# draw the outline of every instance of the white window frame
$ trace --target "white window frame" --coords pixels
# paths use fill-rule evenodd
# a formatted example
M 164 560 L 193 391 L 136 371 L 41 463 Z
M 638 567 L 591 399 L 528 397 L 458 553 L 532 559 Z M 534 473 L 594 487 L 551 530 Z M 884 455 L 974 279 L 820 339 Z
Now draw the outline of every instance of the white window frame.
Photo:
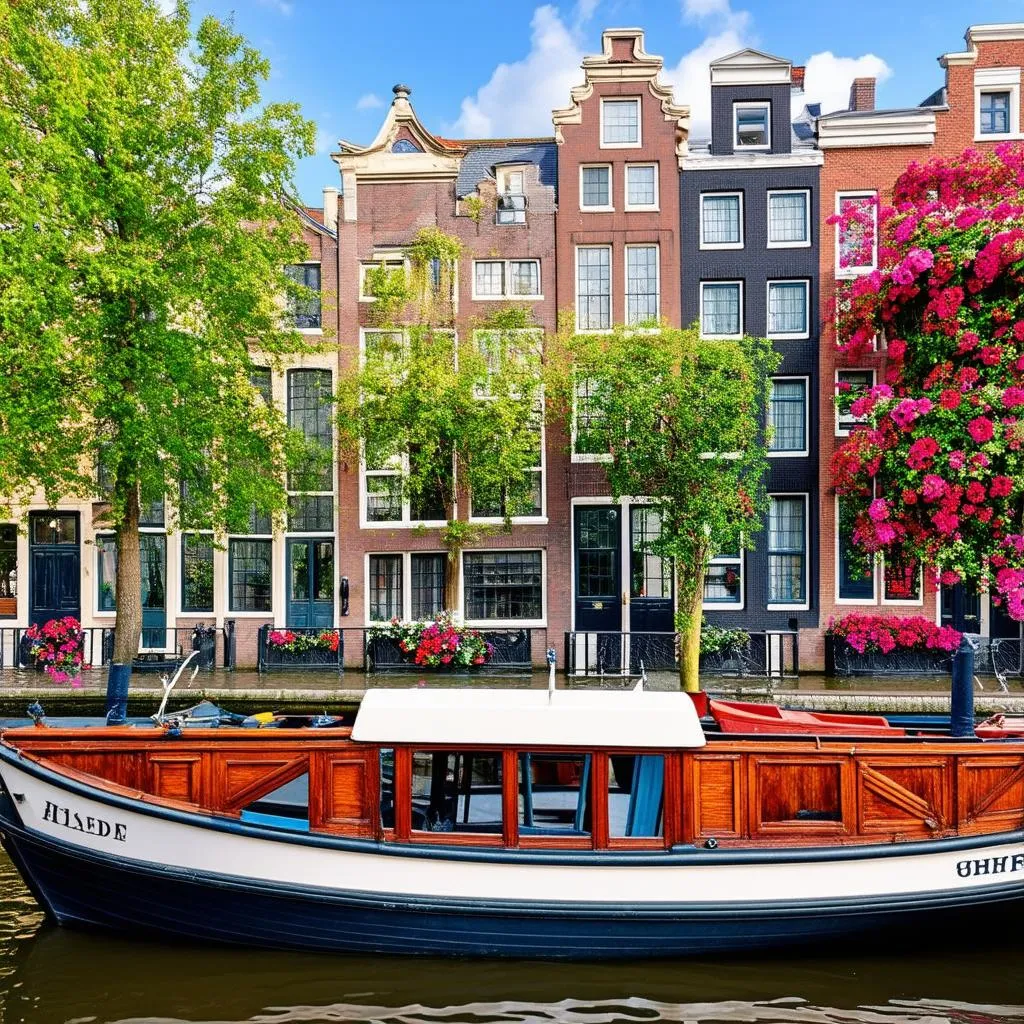
M 738 556 L 734 557 L 730 556 L 726 557 L 719 556 L 709 559 L 709 566 L 714 565 L 738 565 L 740 572 L 740 597 L 738 602 L 713 601 L 709 602 L 702 597 L 702 611 L 707 612 L 730 612 L 741 611 L 745 609 L 746 586 L 746 551 L 741 547 Z M 703 591 L 704 584 L 702 580 L 701 586 Z
M 608 96 L 600 99 L 599 149 L 616 149 L 641 148 L 643 141 L 642 115 L 643 111 L 642 96 Z M 637 140 L 633 142 L 624 142 L 609 143 L 605 141 L 605 103 L 610 102 L 625 102 L 630 101 L 636 104 L 637 114 Z
M 833 529 L 834 561 L 835 568 L 834 575 L 835 585 L 834 604 L 844 606 L 877 606 L 879 602 L 879 582 L 880 576 L 878 559 L 874 563 L 872 598 L 853 598 L 840 596 L 841 580 L 841 556 L 840 543 L 841 539 L 840 518 L 840 495 L 834 495 L 834 525 Z
M 805 492 L 770 492 L 768 498 L 802 498 L 804 503 L 804 517 L 803 586 L 805 597 L 802 603 L 779 602 L 766 604 L 766 611 L 804 611 L 809 610 L 809 578 L 811 558 L 811 531 L 809 494 Z M 765 549 L 766 561 L 770 556 L 769 541 L 767 536 L 768 530 L 768 517 L 766 514 L 765 525 Z M 767 583 L 770 587 L 770 572 Z
M 624 209 L 628 211 L 643 211 L 658 212 L 660 208 L 660 197 L 659 164 L 655 162 L 637 162 L 635 163 L 626 163 L 623 175 L 624 192 L 623 197 Z M 629 199 L 629 175 L 631 170 L 638 168 L 652 168 L 654 173 L 654 199 L 653 204 L 630 204 Z
M 378 267 L 382 264 L 389 264 L 401 262 L 403 271 L 408 275 L 410 268 L 410 263 L 404 251 L 398 250 L 375 252 L 373 259 L 366 261 L 361 261 L 359 267 L 359 301 L 371 303 L 376 301 L 376 296 L 368 295 L 364 292 L 366 274 L 368 270 Z M 395 267 L 391 269 L 399 269 Z
M 624 289 L 623 294 L 624 300 L 623 304 L 624 318 L 628 318 L 629 299 L 628 253 L 630 249 L 646 249 L 653 248 L 656 254 L 655 269 L 656 299 L 656 306 L 655 319 L 660 319 L 661 309 L 660 245 L 656 243 L 629 243 L 624 246 L 623 275 L 623 281 Z M 627 324 L 627 327 L 635 326 Z
M 744 219 L 744 196 L 742 191 L 709 191 L 700 193 L 698 214 L 699 246 L 700 250 L 739 250 L 744 248 L 745 244 Z M 705 198 L 728 198 L 735 196 L 738 200 L 739 234 L 739 242 L 706 242 L 704 236 L 704 225 L 703 210 Z
M 526 195 L 527 184 L 526 179 L 526 171 L 530 164 L 512 164 L 499 166 L 496 170 L 496 186 L 499 193 L 505 195 Z M 523 174 L 523 192 L 509 192 L 508 187 L 508 179 L 511 174 L 519 173 Z
M 369 562 L 371 557 L 396 556 L 401 557 L 402 572 L 401 621 L 405 622 L 412 621 L 412 587 L 411 560 L 414 555 L 448 555 L 444 551 L 426 549 L 411 551 L 395 551 L 373 550 L 364 553 L 363 589 L 364 593 L 364 622 L 368 627 L 386 625 L 389 620 L 370 619 Z
M 744 282 L 741 278 L 734 280 L 708 280 L 699 282 L 699 322 L 701 338 L 713 340 L 729 340 L 742 337 L 744 332 Z M 737 285 L 739 290 L 739 328 L 736 334 L 705 334 L 704 329 L 704 288 L 709 285 L 713 286 L 722 285 Z
M 732 140 L 734 153 L 770 151 L 772 145 L 771 102 L 758 100 L 735 100 L 732 106 Z M 740 145 L 738 141 L 738 111 L 739 107 L 760 107 L 766 111 L 766 143 L 758 145 Z
M 283 552 L 284 548 L 275 534 L 229 534 L 226 538 L 224 557 L 225 570 L 222 582 L 225 613 L 231 618 L 269 619 L 278 624 L 281 611 L 278 605 L 279 587 L 282 581 L 279 569 L 279 552 Z M 231 541 L 243 541 L 257 540 L 271 542 L 271 608 L 267 610 L 253 611 L 233 610 L 231 606 L 232 594 L 232 578 Z M 188 613 L 195 615 L 200 613 Z
M 578 379 L 574 381 L 573 390 L 571 426 L 571 462 L 580 464 L 593 463 L 610 463 L 613 459 L 612 452 L 600 453 L 580 453 L 576 451 L 578 406 L 579 388 L 580 381 Z
M 1002 141 L 1022 138 L 1020 120 L 1021 94 L 1021 67 L 977 68 L 974 73 L 974 142 Z M 1009 133 L 981 133 L 981 99 L 984 94 L 1009 92 Z
M 614 172 L 612 163 L 586 163 L 579 166 L 579 205 L 580 211 L 589 213 L 598 212 L 614 212 Z M 606 168 L 608 172 L 608 203 L 604 205 L 585 205 L 584 200 L 584 170 Z
M 803 450 L 787 451 L 775 451 L 769 450 L 767 454 L 769 458 L 775 459 L 794 458 L 805 458 L 809 456 L 810 426 L 810 378 L 806 375 L 776 375 L 771 378 L 773 382 L 778 381 L 802 381 L 804 386 L 804 446 Z
M 834 255 L 834 263 L 835 275 L 837 279 L 850 279 L 870 273 L 876 269 L 878 257 L 878 191 L 874 189 L 836 191 L 835 199 L 835 216 L 841 215 L 842 199 L 874 199 L 873 207 L 874 234 L 871 265 L 862 267 L 840 267 L 840 260 L 841 250 L 840 245 L 840 232 L 842 227 L 838 222 L 835 226 Z
M 767 191 L 766 208 L 766 247 L 770 249 L 807 248 L 812 245 L 811 196 L 810 189 L 797 189 L 771 189 Z M 771 200 L 774 195 L 796 195 L 803 194 L 805 207 L 805 222 L 807 230 L 806 240 L 802 241 L 776 242 L 771 241 L 772 212 Z
M 574 317 L 576 333 L 593 334 L 610 333 L 614 326 L 614 271 L 613 248 L 610 244 L 581 244 L 574 247 Z M 605 328 L 581 328 L 579 324 L 579 302 L 580 298 L 579 285 L 579 253 L 580 249 L 605 249 L 609 255 L 609 326 Z
M 835 370 L 833 396 L 839 396 L 838 386 L 841 381 L 841 375 L 845 373 L 871 373 L 871 383 L 868 387 L 874 387 L 877 382 L 877 371 L 873 368 L 842 367 Z M 834 400 L 834 437 L 846 437 L 851 433 L 850 429 L 843 429 L 838 406 Z M 857 417 L 855 422 L 864 422 L 864 417 Z
M 544 300 L 543 289 L 541 282 L 541 259 L 529 258 L 519 259 L 473 259 L 472 264 L 471 295 L 472 301 L 505 301 L 509 299 L 527 301 Z M 537 267 L 537 276 L 538 284 L 541 288 L 541 292 L 537 294 L 522 295 L 509 292 L 510 270 L 509 264 L 514 263 L 534 263 Z M 503 289 L 501 295 L 481 295 L 476 292 L 476 268 L 478 263 L 500 263 L 504 264 L 503 273 Z
M 461 614 L 465 610 L 465 573 L 464 562 L 466 554 L 484 554 L 493 552 L 510 553 L 519 551 L 528 552 L 540 551 L 541 555 L 541 618 L 532 620 L 508 619 L 498 620 L 465 618 L 465 625 L 478 629 L 523 628 L 539 628 L 547 626 L 548 603 L 548 579 L 547 548 L 543 546 L 530 546 L 518 545 L 514 547 L 503 547 L 475 548 L 470 551 L 463 550 L 459 558 L 458 605 Z
M 409 473 L 409 457 L 407 453 L 389 459 L 390 465 L 381 469 L 368 469 L 365 459 L 365 454 L 361 445 L 359 469 L 359 524 L 361 529 L 404 529 L 424 527 L 431 528 L 443 527 L 450 521 L 446 519 L 438 520 L 413 519 L 411 515 L 411 502 L 409 497 L 404 491 L 404 482 Z M 382 521 L 370 521 L 367 517 L 368 478 L 398 478 L 403 485 L 401 519 Z M 457 507 L 453 511 L 453 517 L 457 517 Z
M 804 278 L 771 280 L 766 283 L 765 337 L 774 340 L 804 340 L 810 338 L 810 281 Z M 803 285 L 805 300 L 805 330 L 801 332 L 770 332 L 770 297 L 773 286 L 799 284 Z

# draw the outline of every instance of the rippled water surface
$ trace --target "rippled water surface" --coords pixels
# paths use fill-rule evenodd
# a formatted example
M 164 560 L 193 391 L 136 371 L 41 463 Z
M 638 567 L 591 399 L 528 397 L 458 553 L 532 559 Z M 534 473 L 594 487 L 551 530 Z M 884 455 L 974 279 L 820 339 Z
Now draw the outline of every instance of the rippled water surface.
M 828 957 L 583 965 L 338 957 L 164 945 L 63 930 L 47 925 L 8 860 L 0 853 L 0 1023 L 202 1022 L 271 1024 L 374 1021 L 389 1024 L 512 1024 L 592 1024 L 721 1021 L 805 1024 L 1024 1024 L 1024 920 L 1015 936 L 978 933 L 949 935 L 950 952 L 904 950 Z

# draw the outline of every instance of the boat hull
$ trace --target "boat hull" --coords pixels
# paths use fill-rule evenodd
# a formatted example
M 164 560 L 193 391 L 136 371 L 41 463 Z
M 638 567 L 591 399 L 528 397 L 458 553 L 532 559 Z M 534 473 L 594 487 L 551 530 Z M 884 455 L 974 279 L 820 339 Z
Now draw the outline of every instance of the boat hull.
M 864 850 L 684 851 L 627 856 L 404 848 L 283 835 L 138 803 L 75 783 L 38 766 L 13 764 L 5 751 L 0 816 L 4 844 L 41 904 L 56 922 L 181 939 L 319 951 L 567 959 L 615 959 L 745 952 L 811 944 L 819 948 L 866 935 L 873 943 L 968 924 L 991 926 L 999 917 L 1024 911 L 1024 835 L 937 841 Z

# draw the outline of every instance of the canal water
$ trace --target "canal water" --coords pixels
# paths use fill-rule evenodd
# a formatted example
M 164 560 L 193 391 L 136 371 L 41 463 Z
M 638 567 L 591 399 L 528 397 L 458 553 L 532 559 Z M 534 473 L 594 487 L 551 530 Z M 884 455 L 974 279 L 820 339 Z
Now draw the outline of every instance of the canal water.
M 594 1024 L 674 1022 L 739 1022 L 765 1024 L 1024 1024 L 1024 919 L 1014 935 L 987 934 L 983 928 L 946 937 L 947 949 L 927 935 L 928 947 L 873 952 L 868 945 L 854 953 L 773 958 L 586 965 L 541 963 L 451 961 L 325 956 L 170 945 L 60 929 L 47 924 L 6 857 L 0 854 L 0 1024 L 178 1024 L 381 1022 L 385 1024 Z

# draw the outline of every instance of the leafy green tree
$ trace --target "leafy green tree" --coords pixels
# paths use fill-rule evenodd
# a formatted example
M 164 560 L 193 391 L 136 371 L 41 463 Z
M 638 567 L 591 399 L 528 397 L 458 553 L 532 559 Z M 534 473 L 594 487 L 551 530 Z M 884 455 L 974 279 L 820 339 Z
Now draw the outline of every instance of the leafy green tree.
M 155 0 L 0 0 L 0 477 L 0 494 L 12 505 L 42 487 L 49 501 L 96 494 L 98 465 L 118 546 L 115 661 L 130 665 L 138 647 L 141 624 L 139 538 L 140 505 L 171 495 L 180 527 L 240 527 L 255 508 L 272 513 L 284 507 L 284 473 L 289 466 L 316 461 L 251 382 L 251 343 L 270 364 L 304 344 L 282 315 L 282 295 L 298 301 L 310 295 L 284 275 L 284 266 L 305 258 L 299 221 L 286 202 L 296 158 L 311 153 L 315 127 L 291 104 L 261 104 L 260 89 L 270 65 L 227 25 L 206 17 L 192 36 L 185 2 L 165 18 Z
M 611 490 L 616 499 L 629 495 L 648 498 L 661 517 L 661 535 L 651 542 L 651 553 L 674 560 L 677 597 L 676 625 L 681 635 L 680 672 L 683 689 L 697 691 L 703 585 L 710 559 L 720 552 L 752 547 L 754 536 L 761 528 L 767 504 L 763 478 L 768 467 L 763 424 L 773 373 L 780 359 L 767 340 L 746 337 L 735 341 L 701 339 L 696 329 L 617 330 L 608 334 L 576 335 L 560 348 L 565 406 L 576 405 L 577 422 L 587 422 L 586 451 L 596 451 L 599 443 L 612 456 L 606 467 Z M 579 409 L 577 395 L 586 391 L 586 410 Z

